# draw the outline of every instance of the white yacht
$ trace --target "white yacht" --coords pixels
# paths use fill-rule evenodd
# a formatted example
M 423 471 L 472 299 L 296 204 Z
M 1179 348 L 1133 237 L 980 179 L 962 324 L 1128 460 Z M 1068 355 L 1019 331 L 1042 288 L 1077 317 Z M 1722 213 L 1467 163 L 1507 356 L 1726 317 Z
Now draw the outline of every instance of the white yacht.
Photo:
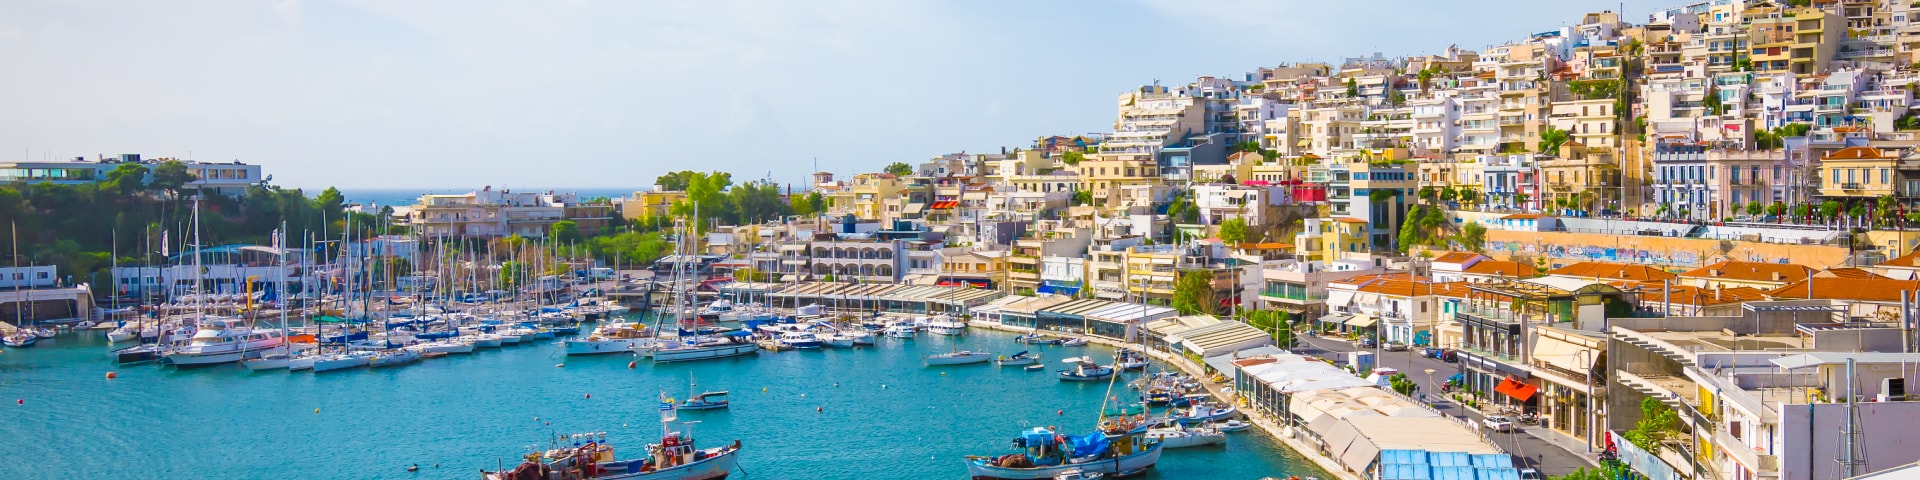
M 643 324 L 632 322 L 616 322 L 599 326 L 589 335 L 585 337 L 565 340 L 565 355 L 585 355 L 623 353 L 647 347 L 655 342 L 654 334 Z
M 883 330 L 883 335 L 889 338 L 904 339 L 910 339 L 914 338 L 916 334 L 915 330 L 912 326 L 905 324 L 895 324 L 887 327 Z
M 822 342 L 817 336 L 810 332 L 798 331 L 790 331 L 781 334 L 778 338 L 779 343 L 783 346 L 796 349 L 816 349 L 822 347 Z
M 712 322 L 716 322 L 720 320 L 723 315 L 731 315 L 735 310 L 734 305 L 731 301 L 724 299 L 718 299 L 698 311 L 697 315 L 699 319 Z
M 967 326 L 966 322 L 947 316 L 943 315 L 935 318 L 926 323 L 927 331 L 933 334 L 938 335 L 953 336 L 962 335 L 966 332 Z
M 239 321 L 223 321 L 204 324 L 186 344 L 163 355 L 163 361 L 176 366 L 195 366 L 237 362 L 246 358 L 259 356 L 263 351 L 282 345 L 286 339 L 283 331 L 275 329 L 256 330 L 238 325 Z
M 316 373 L 367 366 L 375 353 L 367 351 L 351 351 L 353 352 L 336 353 L 323 356 L 316 359 L 310 369 Z
M 471 353 L 475 348 L 474 344 L 453 339 L 444 339 L 435 341 L 419 343 L 405 347 L 405 349 L 421 353 L 436 353 L 459 354 Z
M 651 349 L 651 356 L 655 363 L 664 363 L 752 355 L 757 354 L 759 346 L 741 337 L 727 336 L 718 337 L 701 337 L 688 341 L 661 342 L 657 344 L 658 348 Z

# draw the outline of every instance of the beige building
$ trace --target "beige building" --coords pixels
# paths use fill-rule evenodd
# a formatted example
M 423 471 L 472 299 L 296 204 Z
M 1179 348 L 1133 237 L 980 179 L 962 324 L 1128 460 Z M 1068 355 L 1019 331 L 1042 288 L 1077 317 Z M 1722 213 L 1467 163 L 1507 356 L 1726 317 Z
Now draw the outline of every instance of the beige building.
M 1573 141 L 1561 146 L 1561 155 L 1538 162 L 1544 185 L 1543 204 L 1553 207 L 1565 202 L 1575 209 L 1596 212 L 1604 208 L 1619 209 L 1622 191 L 1620 170 L 1612 148 L 1585 146 Z

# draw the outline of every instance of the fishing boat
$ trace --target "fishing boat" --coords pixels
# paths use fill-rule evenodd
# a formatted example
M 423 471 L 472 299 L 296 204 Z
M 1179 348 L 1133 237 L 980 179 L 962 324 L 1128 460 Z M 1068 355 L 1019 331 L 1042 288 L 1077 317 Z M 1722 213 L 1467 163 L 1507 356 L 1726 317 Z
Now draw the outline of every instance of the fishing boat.
M 999 456 L 967 456 L 965 461 L 970 477 L 976 480 L 1036 480 L 1053 479 L 1060 475 L 1076 471 L 1083 476 L 1090 473 L 1115 474 L 1150 468 L 1156 463 L 1163 449 L 1160 443 L 1139 433 L 1122 431 L 1112 433 L 1098 431 L 1082 436 L 1063 435 L 1043 427 L 1036 427 L 1015 438 L 1012 444 L 1021 451 Z
M 727 397 L 728 391 L 709 391 L 696 394 L 691 393 L 694 385 L 690 373 L 689 378 L 689 397 L 681 402 L 677 408 L 683 410 L 694 410 L 725 409 L 729 407 L 730 403 Z
M 924 356 L 923 358 L 926 364 L 930 366 L 967 364 L 982 363 L 991 359 L 992 355 L 988 352 L 957 351 L 953 352 Z
M 285 341 L 284 332 L 276 329 L 256 330 L 238 325 L 238 320 L 206 322 L 185 344 L 162 355 L 162 361 L 177 366 L 186 367 L 238 362 L 246 358 L 259 356 L 265 351 L 282 345 Z
M 379 368 L 403 365 L 420 361 L 423 357 L 421 352 L 409 349 L 402 348 L 377 352 L 368 360 L 368 366 L 372 368 Z
M 510 470 L 488 472 L 482 468 L 482 480 L 542 480 L 558 478 L 577 480 L 706 480 L 724 479 L 734 470 L 741 443 L 736 439 L 731 445 L 701 449 L 696 447 L 690 423 L 684 424 L 688 433 L 674 432 L 670 426 L 677 417 L 677 406 L 662 394 L 660 406 L 663 434 L 659 443 L 647 445 L 647 457 L 627 460 L 618 459 L 604 432 L 555 436 L 553 442 L 554 448 L 526 455 L 523 462 Z
M 632 352 L 636 348 L 645 347 L 656 342 L 653 332 L 645 325 L 635 322 L 616 322 L 601 325 L 585 338 L 570 339 L 565 341 L 565 355 L 588 355 Z
M 22 330 L 18 330 L 13 333 L 6 335 L 1 341 L 6 347 L 15 348 L 26 348 L 34 346 L 40 338 L 29 331 Z
M 942 315 L 934 318 L 926 323 L 926 328 L 928 332 L 936 335 L 951 336 L 963 335 L 967 328 L 967 324 L 963 321 L 958 320 L 946 315 Z
M 1057 372 L 1059 379 L 1063 381 L 1089 381 L 1104 380 L 1114 376 L 1116 372 L 1112 367 L 1096 364 L 1084 357 L 1072 357 L 1061 361 L 1074 367 Z
M 1001 356 L 996 359 L 996 364 L 1002 366 L 1034 365 L 1041 361 L 1041 355 L 1036 353 L 1030 353 L 1026 351 L 1022 351 L 1010 356 Z

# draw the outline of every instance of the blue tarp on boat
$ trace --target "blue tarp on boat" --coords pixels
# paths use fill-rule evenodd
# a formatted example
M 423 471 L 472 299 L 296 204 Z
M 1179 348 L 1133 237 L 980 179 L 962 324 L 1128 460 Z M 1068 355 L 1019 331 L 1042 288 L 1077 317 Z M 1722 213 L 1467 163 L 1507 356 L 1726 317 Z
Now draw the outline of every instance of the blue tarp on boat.
M 1101 453 L 1107 450 L 1110 444 L 1110 439 L 1103 432 L 1094 432 L 1094 433 L 1078 437 L 1073 437 L 1071 440 L 1073 448 L 1073 456 L 1078 457 L 1093 455 Z
M 1055 443 L 1056 434 L 1044 428 L 1036 427 L 1022 434 L 1023 443 L 1030 447 L 1034 446 L 1051 445 Z

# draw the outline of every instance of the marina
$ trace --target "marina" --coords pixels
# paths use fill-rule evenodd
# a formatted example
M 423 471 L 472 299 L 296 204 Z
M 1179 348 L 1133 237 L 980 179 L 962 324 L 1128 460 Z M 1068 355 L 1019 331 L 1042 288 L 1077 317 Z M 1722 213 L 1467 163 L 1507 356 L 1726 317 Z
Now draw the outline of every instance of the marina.
M 21 401 L 0 431 L 9 451 L 35 458 L 59 458 L 62 445 L 91 445 L 117 461 L 72 465 L 73 476 L 124 478 L 215 475 L 224 478 L 472 478 L 478 470 L 510 470 L 553 432 L 606 431 L 626 461 L 662 435 L 654 407 L 663 395 L 705 407 L 725 396 L 727 407 L 681 411 L 679 421 L 693 423 L 702 448 L 726 447 L 736 438 L 744 445 L 730 461 L 753 478 L 968 478 L 965 456 L 1007 453 L 1007 438 L 1039 426 L 1078 434 L 1092 432 L 1109 385 L 1106 381 L 1066 382 L 1012 368 L 972 365 L 926 366 L 924 357 L 958 351 L 1028 351 L 1054 358 L 1112 359 L 1115 350 L 1102 346 L 1065 347 L 1018 344 L 1015 334 L 975 329 L 964 336 L 931 335 L 911 340 L 884 338 L 871 347 L 798 349 L 692 362 L 655 364 L 631 353 L 566 357 L 560 340 L 526 340 L 523 344 L 428 360 L 403 353 L 350 353 L 323 357 L 312 369 L 351 366 L 320 375 L 282 369 L 253 372 L 235 363 L 188 369 L 159 365 L 115 366 L 102 332 L 70 332 L 0 356 L 0 395 Z M 1330 477 L 1262 433 L 1248 431 L 1217 445 L 1166 452 L 1141 478 Z M 1139 396 L 1124 385 L 1138 373 L 1124 373 L 1114 386 L 1116 396 Z M 25 464 L 0 465 L 0 474 L 32 477 Z M 651 325 L 652 319 L 633 313 L 625 319 Z M 397 363 L 389 368 L 364 368 L 375 361 Z M 141 405 L 188 405 L 192 408 L 145 408 Z M 179 445 L 165 451 L 142 447 L 156 444 Z M 290 456 L 258 454 L 286 450 Z M 1048 370 L 1068 368 L 1055 361 Z

